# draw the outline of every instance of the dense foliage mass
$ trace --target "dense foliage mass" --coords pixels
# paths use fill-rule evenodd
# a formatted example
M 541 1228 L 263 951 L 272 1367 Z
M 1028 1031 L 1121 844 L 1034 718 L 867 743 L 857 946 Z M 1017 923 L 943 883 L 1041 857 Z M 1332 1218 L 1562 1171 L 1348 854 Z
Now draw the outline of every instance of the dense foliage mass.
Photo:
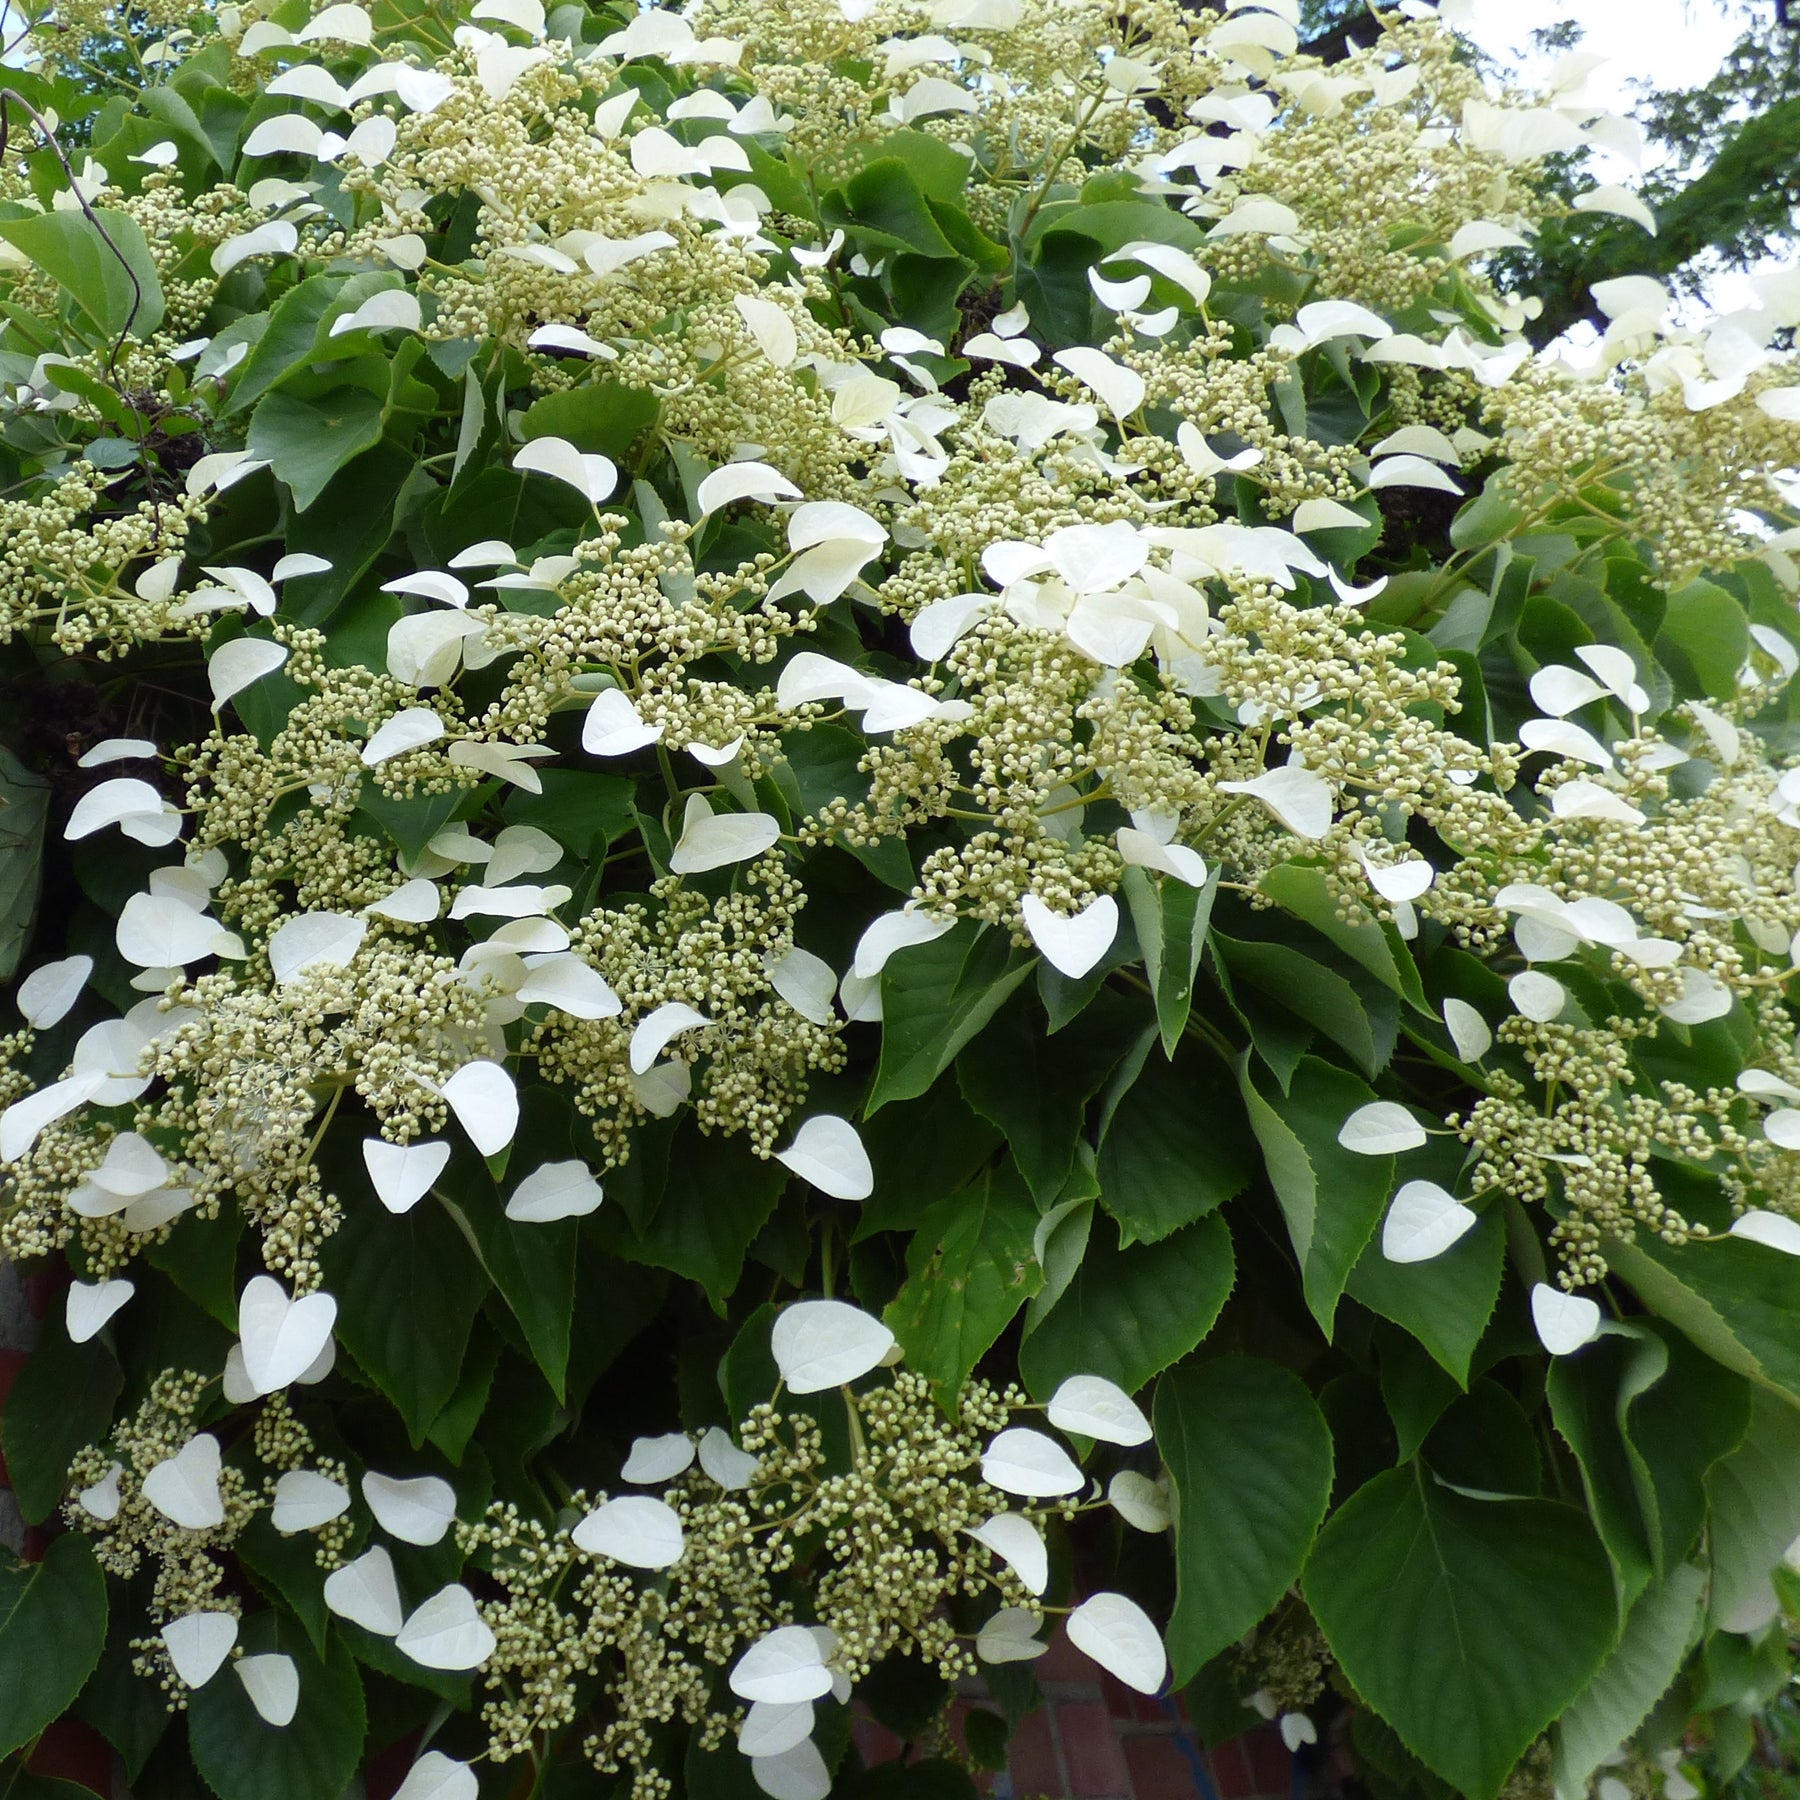
M 335 1800 L 375 1757 L 400 1758 L 404 1797 L 863 1793 L 852 1700 L 932 1753 L 867 1792 L 948 1796 L 1002 1758 L 1051 1627 L 1145 1693 L 1175 1681 L 1212 1737 L 1276 1716 L 1293 1746 L 1331 1732 L 1378 1796 L 1678 1800 L 1732 1779 L 1787 1676 L 1800 1486 L 1800 1060 L 1791 1005 L 1800 904 L 1794 515 L 1800 279 L 1763 278 L 1759 311 L 1683 324 L 1654 280 L 1604 282 L 1605 335 L 1580 357 L 1525 341 L 1536 306 L 1483 273 L 1532 239 L 1649 218 L 1624 187 L 1541 200 L 1544 160 L 1620 137 L 1570 72 L 1547 97 L 1492 94 L 1417 0 L 1329 68 L 1298 54 L 1288 0 L 1191 15 L 1168 0 L 706 0 L 683 13 L 525 0 L 215 7 L 66 0 L 14 51 L 0 215 L 0 623 L 9 693 L 0 937 L 22 1023 L 0 1042 L 0 1251 L 73 1276 L 3 1419 L 10 1478 L 48 1553 L 0 1579 L 0 1752 L 73 1710 L 115 1745 L 141 1799 Z M 966 1743 L 943 1734 L 952 1682 L 987 1679 Z

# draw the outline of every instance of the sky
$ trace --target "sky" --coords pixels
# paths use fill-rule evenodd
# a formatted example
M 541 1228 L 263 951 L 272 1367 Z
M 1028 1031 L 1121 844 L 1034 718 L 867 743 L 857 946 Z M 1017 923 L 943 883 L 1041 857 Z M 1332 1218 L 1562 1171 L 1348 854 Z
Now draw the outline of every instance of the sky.
M 1594 98 L 1615 105 L 1631 98 L 1628 82 L 1635 77 L 1668 87 L 1695 85 L 1709 78 L 1742 29 L 1742 21 L 1729 16 L 1710 0 L 1578 0 L 1574 6 L 1552 4 L 1552 0 L 1474 0 L 1473 19 L 1463 29 L 1493 55 L 1510 60 L 1527 49 L 1530 32 L 1573 15 L 1586 29 L 1582 47 L 1613 60 L 1614 68 L 1597 73 L 1588 89 Z

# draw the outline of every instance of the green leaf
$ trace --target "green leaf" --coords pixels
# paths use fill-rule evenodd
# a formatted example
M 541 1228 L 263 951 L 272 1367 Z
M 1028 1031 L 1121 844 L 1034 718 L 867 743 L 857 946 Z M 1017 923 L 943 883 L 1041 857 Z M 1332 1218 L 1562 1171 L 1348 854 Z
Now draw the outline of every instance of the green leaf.
M 1303 1581 L 1306 1598 L 1345 1674 L 1362 1699 L 1391 1724 L 1410 1750 L 1472 1800 L 1493 1800 L 1524 1750 L 1592 1678 L 1618 1637 L 1618 1620 L 1610 1564 L 1585 1515 L 1571 1506 L 1536 1499 L 1478 1500 L 1450 1491 L 1415 1465 L 1375 1477 L 1338 1509 L 1320 1533 Z
M 1800 1261 L 1768 1251 L 1766 1247 L 1731 1237 L 1671 1247 L 1647 1232 L 1631 1243 L 1609 1240 L 1604 1249 L 1610 1266 L 1655 1314 L 1668 1320 L 1718 1363 L 1794 1400 L 1800 1400 L 1800 1336 L 1792 1325 L 1800 1310 Z
M 1124 872 L 1123 887 L 1154 1000 L 1165 1056 L 1172 1059 L 1187 1023 L 1218 882 L 1216 870 L 1199 890 L 1172 877 L 1155 878 L 1140 867 L 1130 867 Z
M 1750 1430 L 1742 1445 L 1713 1468 L 1707 1482 L 1710 1499 L 1709 1538 L 1712 1555 L 1711 1622 L 1718 1628 L 1736 1631 L 1758 1630 L 1776 1615 L 1777 1605 L 1770 1574 L 1800 1532 L 1800 1411 L 1764 1391 L 1755 1396 Z
M 1084 1126 L 1087 1105 L 1142 1028 L 1140 1009 L 1121 996 L 1106 995 L 1091 1009 L 1083 1032 L 1052 1038 L 1045 1033 L 1042 1011 L 1030 995 L 1015 995 L 957 1058 L 957 1081 L 969 1104 L 1002 1131 L 1014 1159 L 1040 1205 L 1050 1202 L 1067 1180 Z
M 292 369 L 309 360 L 327 314 L 332 311 L 347 278 L 339 272 L 309 276 L 287 291 L 269 312 L 267 326 L 232 378 L 231 388 L 221 407 L 223 417 L 247 408 Z
M 441 1208 L 421 1205 L 399 1218 L 387 1214 L 347 1182 L 346 1188 L 364 1202 L 346 1207 L 344 1221 L 321 1251 L 326 1286 L 339 1302 L 336 1335 L 403 1418 L 415 1446 L 457 1386 L 472 1324 L 490 1284 L 456 1226 Z
M 505 1217 L 505 1202 L 489 1172 L 472 1151 L 457 1154 L 439 1185 L 439 1200 L 458 1223 L 522 1329 L 533 1359 L 560 1402 L 564 1393 L 574 1306 L 578 1220 L 571 1218 L 541 1223 L 520 1223 Z M 560 1145 L 545 1144 L 543 1109 L 538 1092 L 528 1092 L 520 1139 L 540 1147 L 543 1161 L 569 1160 L 566 1123 Z
M 520 423 L 521 434 L 526 441 L 545 436 L 563 437 L 585 452 L 603 454 L 617 461 L 624 458 L 638 436 L 655 422 L 661 404 L 653 393 L 612 381 L 601 380 L 549 394 L 535 401 L 526 411 Z
M 51 791 L 49 781 L 26 768 L 8 751 L 0 746 L 0 982 L 12 980 L 22 958 L 36 914 L 42 871 L 42 852 Z
M 1016 1170 L 983 1173 L 968 1189 L 945 1198 L 926 1212 L 907 1249 L 907 1283 L 883 1314 L 912 1368 L 955 1392 L 1044 1278 L 1032 1252 L 1038 1212 Z
M 1705 580 L 1695 580 L 1670 594 L 1654 650 L 1685 696 L 1728 698 L 1737 692 L 1737 674 L 1749 652 L 1749 622 L 1740 601 L 1725 589 Z
M 1584 1794 L 1590 1776 L 1635 1732 L 1673 1682 L 1700 1633 L 1707 1582 L 1704 1573 L 1690 1564 L 1674 1566 L 1665 1582 L 1645 1592 L 1632 1609 L 1618 1645 L 1589 1686 L 1558 1720 L 1555 1736 L 1555 1775 L 1559 1793 Z
M 1329 1338 L 1338 1302 L 1385 1209 L 1393 1182 L 1393 1157 L 1370 1157 L 1345 1150 L 1338 1141 L 1338 1132 L 1352 1112 L 1376 1099 L 1372 1090 L 1354 1075 L 1312 1056 L 1299 1061 L 1287 1095 L 1260 1090 L 1247 1055 L 1239 1063 L 1239 1082 L 1252 1127 L 1262 1147 L 1270 1180 L 1282 1209 L 1301 1272 L 1307 1305 Z
M 1385 986 L 1423 1011 L 1430 1011 L 1413 958 L 1397 934 L 1367 913 L 1352 921 L 1340 916 L 1341 901 L 1333 894 L 1322 868 L 1290 862 L 1271 869 L 1259 882 L 1259 889 L 1313 928 Z
M 107 1637 L 108 1599 L 105 1579 L 86 1537 L 70 1532 L 51 1541 L 40 1563 L 0 1566 L 0 1757 L 22 1747 L 69 1709 L 98 1663 Z
M 6 1473 L 21 1513 L 28 1523 L 40 1524 L 49 1518 L 64 1496 L 69 1465 L 77 1452 L 106 1438 L 124 1378 L 108 1344 L 98 1337 L 80 1345 L 71 1343 L 59 1324 L 46 1332 L 41 1345 L 24 1363 L 0 1414 L 0 1446 L 4 1450 Z
M 907 947 L 891 956 L 881 974 L 883 1017 L 879 1066 L 865 1112 L 870 1116 L 892 1101 L 909 1099 L 924 1093 L 1030 972 L 1034 959 L 1014 947 L 1004 931 L 961 920 L 949 933 L 931 943 Z
M 603 1226 L 609 1248 L 622 1257 L 648 1263 L 701 1283 L 718 1312 L 737 1285 L 749 1247 L 771 1215 L 788 1173 L 779 1163 L 750 1158 L 741 1143 L 718 1135 L 704 1135 L 689 1123 L 677 1138 L 671 1153 L 672 1174 L 649 1221 L 635 1242 L 616 1219 Z M 595 1219 L 608 1220 L 605 1207 Z
M 371 448 L 381 439 L 384 413 L 383 400 L 359 386 L 341 386 L 315 399 L 303 399 L 283 391 L 267 393 L 252 416 L 247 443 L 252 454 L 269 461 L 276 476 L 290 488 L 296 510 L 303 513 L 319 498 L 334 475 L 360 453 Z
M 1633 1604 L 1657 1571 L 1659 1545 L 1653 1543 L 1654 1498 L 1630 1440 L 1627 1423 L 1632 1403 L 1659 1380 L 1668 1366 L 1668 1351 L 1662 1340 L 1648 1331 L 1631 1335 L 1608 1333 L 1577 1357 L 1554 1358 L 1545 1382 L 1556 1428 L 1576 1455 L 1591 1516 L 1614 1562 L 1625 1604 Z
M 1423 1264 L 1394 1264 L 1382 1255 L 1379 1242 L 1371 1242 L 1353 1269 L 1346 1290 L 1352 1298 L 1411 1333 L 1455 1380 L 1466 1387 L 1474 1350 L 1486 1328 L 1499 1294 L 1505 1239 L 1501 1209 L 1489 1208 L 1474 1227 L 1451 1249 Z
M 1159 1382 L 1154 1408 L 1156 1441 L 1170 1474 L 1178 1587 L 1166 1638 L 1175 1681 L 1180 1685 L 1265 1616 L 1299 1575 L 1329 1502 L 1333 1471 L 1332 1433 L 1300 1377 L 1270 1361 L 1232 1356 L 1175 1371 Z
M 894 156 L 874 159 L 837 190 L 822 197 L 820 214 L 826 227 L 842 227 L 870 245 L 892 250 L 911 251 L 932 258 L 952 258 L 958 253 L 941 228 L 906 161 Z
M 1003 1141 L 999 1130 L 968 1107 L 954 1082 L 942 1081 L 919 1099 L 890 1105 L 859 1129 L 875 1175 L 874 1191 L 857 1216 L 853 1240 L 859 1242 L 882 1230 L 915 1231 L 924 1212 L 949 1194 L 966 1186 Z
M 257 1715 L 242 1684 L 225 1671 L 191 1696 L 188 1711 L 189 1743 L 196 1767 L 219 1800 L 340 1800 L 361 1758 L 367 1724 L 361 1681 L 347 1644 L 335 1637 L 322 1659 L 292 1622 L 267 1613 L 245 1623 L 245 1647 L 262 1653 L 278 1649 L 295 1660 L 299 1677 L 299 1706 L 291 1723 L 276 1729 Z
M 1020 1370 L 1033 1394 L 1047 1397 L 1066 1376 L 1083 1372 L 1103 1375 L 1133 1393 L 1200 1343 L 1217 1319 L 1236 1279 L 1231 1236 L 1222 1218 L 1214 1214 L 1152 1245 L 1115 1248 L 1106 1229 L 1097 1231 L 1068 1290 L 1025 1337 L 1020 1350 Z
M 1254 1152 L 1230 1074 L 1210 1050 L 1185 1043 L 1172 1063 L 1151 1058 L 1113 1109 L 1099 1146 L 1098 1167 L 1102 1205 L 1120 1222 L 1122 1243 L 1155 1242 L 1214 1210 L 1246 1188 L 1254 1171 Z
M 166 308 L 154 261 L 137 221 L 125 213 L 105 208 L 95 210 L 98 225 L 80 210 L 53 210 L 24 218 L 0 220 L 0 239 L 7 240 L 55 280 L 107 340 L 115 340 L 128 331 L 141 340 L 148 340 L 162 322 Z
M 1342 1047 L 1371 1079 L 1379 1073 L 1393 1051 L 1392 1022 L 1375 1019 L 1351 980 L 1286 944 L 1230 938 L 1214 928 L 1210 941 L 1234 985 L 1247 983 Z

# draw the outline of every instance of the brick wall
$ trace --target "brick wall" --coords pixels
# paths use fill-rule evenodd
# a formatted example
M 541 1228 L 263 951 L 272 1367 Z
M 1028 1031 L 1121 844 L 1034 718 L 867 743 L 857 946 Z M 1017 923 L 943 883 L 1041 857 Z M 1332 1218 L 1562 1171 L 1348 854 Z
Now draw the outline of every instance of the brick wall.
M 1151 1699 L 1131 1692 L 1076 1650 L 1059 1630 L 1048 1652 L 1034 1665 L 1045 1704 L 1022 1722 L 1010 1741 L 1008 1768 L 981 1784 L 993 1800 L 1292 1800 L 1308 1791 L 1295 1780 L 1294 1763 L 1272 1725 L 1208 1750 L 1173 1699 Z M 865 1717 L 856 1728 L 857 1745 L 868 1762 L 888 1760 L 902 1753 L 900 1741 Z M 966 1698 L 953 1706 L 952 1728 L 960 1739 L 960 1717 L 971 1705 Z

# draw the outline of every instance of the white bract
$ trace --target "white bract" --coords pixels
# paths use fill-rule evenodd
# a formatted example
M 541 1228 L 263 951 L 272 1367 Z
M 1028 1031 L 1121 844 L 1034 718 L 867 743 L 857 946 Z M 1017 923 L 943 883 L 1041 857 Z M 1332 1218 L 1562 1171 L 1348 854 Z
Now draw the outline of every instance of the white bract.
M 1553 1356 L 1568 1355 L 1581 1348 L 1599 1334 L 1602 1318 L 1598 1304 L 1585 1296 L 1565 1292 L 1538 1282 L 1531 1291 L 1531 1311 L 1536 1332 L 1544 1348 Z
M 1121 1594 L 1100 1592 L 1077 1606 L 1066 1621 L 1070 1642 L 1129 1687 L 1143 1694 L 1158 1693 L 1168 1675 L 1167 1657 L 1158 1630 L 1142 1608 Z
M 854 1201 L 867 1199 L 874 1189 L 874 1173 L 867 1152 L 854 1128 L 848 1121 L 833 1115 L 815 1115 L 804 1122 L 792 1143 L 775 1158 L 797 1175 L 833 1198 Z
M 843 1301 L 802 1301 L 783 1309 L 772 1329 L 771 1350 L 783 1382 L 794 1394 L 807 1394 L 854 1381 L 881 1364 L 895 1347 L 894 1333 L 880 1321 Z
M 1150 1422 L 1129 1395 L 1115 1383 L 1100 1376 L 1081 1374 L 1065 1378 L 1047 1404 L 1048 1421 L 1064 1432 L 1085 1436 L 1128 1447 L 1148 1442 L 1152 1435 Z
M 1043 1433 L 1027 1427 L 1008 1427 L 996 1435 L 987 1446 L 980 1461 L 982 1479 L 1000 1490 L 1027 1497 L 1051 1497 L 1076 1492 L 1085 1484 L 1081 1471 L 1061 1445 Z
M 397 1478 L 370 1471 L 362 1476 L 361 1493 L 381 1528 L 395 1538 L 414 1545 L 427 1546 L 440 1542 L 456 1519 L 456 1495 L 449 1483 L 438 1477 Z
M 679 1562 L 686 1544 L 679 1516 L 667 1503 L 647 1496 L 625 1496 L 604 1502 L 578 1522 L 571 1535 L 576 1548 L 640 1570 L 660 1570 Z

